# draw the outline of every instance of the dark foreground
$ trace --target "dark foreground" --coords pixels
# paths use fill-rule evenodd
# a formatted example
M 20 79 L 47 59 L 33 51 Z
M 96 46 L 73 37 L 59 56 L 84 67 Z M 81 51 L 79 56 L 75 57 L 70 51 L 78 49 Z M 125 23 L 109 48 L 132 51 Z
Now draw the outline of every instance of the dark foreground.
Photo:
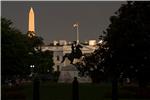
M 70 84 L 63 84 L 51 82 L 42 82 L 40 86 L 40 100 L 71 100 L 72 98 L 72 85 Z M 80 100 L 111 100 L 111 84 L 107 83 L 107 84 L 102 83 L 100 84 L 80 84 L 79 87 L 79 92 Z M 32 83 L 27 83 L 29 84 L 25 84 L 18 86 L 10 87 L 6 86 L 2 86 L 2 100 L 32 100 Z M 119 86 L 119 100 L 150 100 L 150 87 L 149 87 L 143 90 L 145 91 L 141 93 L 141 91 L 137 86 L 133 86 L 133 85 L 131 86 Z

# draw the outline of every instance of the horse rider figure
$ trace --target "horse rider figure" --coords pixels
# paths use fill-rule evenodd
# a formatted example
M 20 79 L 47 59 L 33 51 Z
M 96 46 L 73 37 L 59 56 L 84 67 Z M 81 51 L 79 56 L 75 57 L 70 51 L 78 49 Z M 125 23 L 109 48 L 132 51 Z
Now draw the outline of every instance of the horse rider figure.
M 71 64 L 73 63 L 74 58 L 80 59 L 80 58 L 82 55 L 82 51 L 79 49 L 83 47 L 75 42 L 77 41 L 73 41 L 72 45 L 71 43 L 71 48 L 72 50 L 70 54 L 65 54 L 63 57 L 63 59 L 61 63 L 63 63 L 66 57 L 69 59 Z
M 76 50 L 76 41 L 73 41 L 72 45 L 71 43 L 71 48 L 72 52 L 70 53 L 75 54 Z
M 74 41 L 71 48 L 72 50 L 71 54 L 73 55 L 73 58 L 78 58 L 79 59 L 82 55 L 82 51 L 79 49 L 83 47 L 75 42 L 77 41 Z

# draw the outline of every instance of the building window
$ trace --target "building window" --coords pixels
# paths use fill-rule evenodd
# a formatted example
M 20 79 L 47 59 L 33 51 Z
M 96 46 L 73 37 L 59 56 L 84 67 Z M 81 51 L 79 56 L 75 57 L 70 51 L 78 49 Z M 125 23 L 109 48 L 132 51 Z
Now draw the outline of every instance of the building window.
M 59 58 L 59 56 L 56 57 L 57 61 L 61 60 Z
M 57 71 L 61 70 L 60 69 L 59 65 L 57 65 Z

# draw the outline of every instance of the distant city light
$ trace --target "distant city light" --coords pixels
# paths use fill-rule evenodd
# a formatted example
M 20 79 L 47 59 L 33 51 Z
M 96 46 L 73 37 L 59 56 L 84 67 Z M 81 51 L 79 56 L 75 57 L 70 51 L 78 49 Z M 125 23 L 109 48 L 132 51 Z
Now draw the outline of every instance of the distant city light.
M 92 46 L 96 45 L 96 40 L 89 40 L 89 45 Z

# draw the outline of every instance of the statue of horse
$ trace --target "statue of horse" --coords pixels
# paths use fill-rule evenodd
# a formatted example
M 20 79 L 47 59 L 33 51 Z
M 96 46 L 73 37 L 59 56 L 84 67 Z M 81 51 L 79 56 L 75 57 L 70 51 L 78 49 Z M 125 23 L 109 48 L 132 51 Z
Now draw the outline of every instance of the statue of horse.
M 72 52 L 68 54 L 66 54 L 64 55 L 62 60 L 61 63 L 63 63 L 67 57 L 70 60 L 70 64 L 73 64 L 73 62 L 75 58 L 80 59 L 82 57 L 82 51 L 80 50 L 80 48 L 84 48 L 80 45 L 79 44 L 74 48 L 72 44 Z M 75 50 L 74 50 L 75 49 Z

